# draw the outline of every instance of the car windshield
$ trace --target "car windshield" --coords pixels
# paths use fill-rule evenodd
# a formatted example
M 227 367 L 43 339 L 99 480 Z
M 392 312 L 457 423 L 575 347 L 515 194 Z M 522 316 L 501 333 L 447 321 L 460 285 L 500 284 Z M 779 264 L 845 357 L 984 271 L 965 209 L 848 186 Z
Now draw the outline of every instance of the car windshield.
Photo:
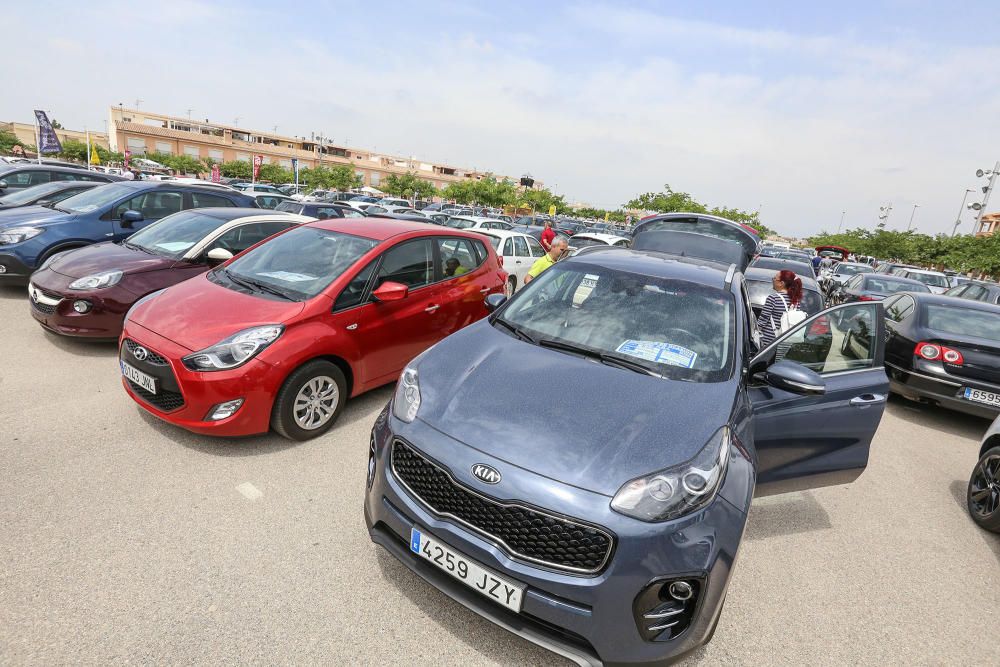
M 167 216 L 130 236 L 124 243 L 127 247 L 134 247 L 154 254 L 173 259 L 180 259 L 191 248 L 229 220 L 209 215 L 197 210 L 189 210 Z
M 877 293 L 886 294 L 909 291 L 914 292 L 929 292 L 929 288 L 922 284 L 916 285 L 912 283 L 895 280 L 885 277 L 870 277 L 864 287 L 866 290 Z
M 495 236 L 488 234 L 484 233 L 483 236 L 487 237 L 494 249 L 499 251 L 499 247 L 501 239 Z
M 872 273 L 872 268 L 866 265 L 854 264 L 843 264 L 843 263 L 837 266 L 836 273 L 839 275 L 853 275 L 859 273 Z
M 36 200 L 50 193 L 59 191 L 66 186 L 66 182 L 50 182 L 22 189 L 0 198 L 0 204 L 7 205 L 13 205 L 22 204 Z
M 604 242 L 596 239 L 583 237 L 576 235 L 571 239 L 569 244 L 577 248 L 581 248 L 593 246 L 603 246 L 608 245 Z
M 940 287 L 949 287 L 947 279 L 943 274 L 919 273 L 909 271 L 905 277 L 916 280 L 929 286 Z
M 938 304 L 927 304 L 926 311 L 926 319 L 927 327 L 938 332 L 954 334 L 961 336 L 972 336 L 993 341 L 1000 341 L 1000 313 Z
M 471 228 L 475 225 L 474 221 L 463 219 L 457 218 L 452 218 L 444 225 L 452 228 L 463 229 Z
M 734 301 L 728 292 L 694 283 L 655 277 L 575 262 L 565 266 L 557 265 L 547 270 L 522 290 L 502 312 L 497 323 L 535 344 L 598 358 L 610 365 L 632 366 L 667 378 L 700 382 L 720 382 L 731 376 L 735 345 Z
M 375 240 L 313 227 L 297 227 L 273 239 L 240 257 L 213 273 L 223 272 L 237 284 L 248 279 L 270 290 L 278 292 L 292 300 L 301 301 L 314 297 L 353 265 L 363 255 L 380 243 Z
M 109 184 L 96 187 L 66 199 L 58 204 L 59 209 L 75 213 L 87 213 L 110 206 L 120 199 L 141 192 L 133 186 L 122 184 Z

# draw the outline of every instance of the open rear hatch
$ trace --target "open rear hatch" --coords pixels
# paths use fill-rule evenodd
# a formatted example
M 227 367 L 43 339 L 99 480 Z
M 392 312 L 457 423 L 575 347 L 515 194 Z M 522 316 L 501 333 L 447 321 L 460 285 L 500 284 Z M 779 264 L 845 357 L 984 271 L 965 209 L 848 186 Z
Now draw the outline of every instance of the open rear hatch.
M 633 230 L 632 249 L 661 252 L 702 259 L 726 265 L 736 264 L 743 272 L 758 252 L 760 240 L 753 232 L 738 223 L 713 216 L 685 213 L 660 215 L 644 221 Z

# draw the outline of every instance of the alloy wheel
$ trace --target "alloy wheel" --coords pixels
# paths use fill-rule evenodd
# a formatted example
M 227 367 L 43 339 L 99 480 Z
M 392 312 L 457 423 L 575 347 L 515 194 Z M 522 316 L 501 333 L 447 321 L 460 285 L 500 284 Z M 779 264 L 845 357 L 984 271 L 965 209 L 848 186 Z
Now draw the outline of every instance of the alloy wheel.
M 984 456 L 973 472 L 969 488 L 969 504 L 981 517 L 988 517 L 994 514 L 1000 507 L 1000 454 Z
M 301 387 L 295 397 L 292 410 L 294 419 L 297 425 L 306 430 L 314 430 L 326 424 L 334 415 L 338 406 L 340 397 L 338 386 L 332 377 L 321 375 L 312 378 Z

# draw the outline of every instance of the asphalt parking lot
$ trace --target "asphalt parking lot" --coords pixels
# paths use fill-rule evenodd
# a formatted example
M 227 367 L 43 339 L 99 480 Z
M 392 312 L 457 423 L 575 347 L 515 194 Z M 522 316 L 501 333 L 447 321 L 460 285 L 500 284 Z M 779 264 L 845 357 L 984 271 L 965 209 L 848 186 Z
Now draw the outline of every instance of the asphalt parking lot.
M 374 547 L 367 537 L 362 511 L 369 428 L 392 391 L 384 387 L 349 404 L 333 432 L 312 442 L 291 443 L 273 435 L 232 441 L 208 439 L 160 423 L 137 408 L 121 389 L 114 345 L 67 341 L 43 332 L 30 316 L 23 288 L 0 288 L 0 536 L 0 664 L 133 663 L 374 664 L 565 664 L 562 659 L 506 633 L 454 603 Z M 964 509 L 965 488 L 987 421 L 893 399 L 876 437 L 868 470 L 855 484 L 757 500 L 715 639 L 684 664 L 986 664 L 994 661 L 1000 629 L 1000 537 L 977 529 Z

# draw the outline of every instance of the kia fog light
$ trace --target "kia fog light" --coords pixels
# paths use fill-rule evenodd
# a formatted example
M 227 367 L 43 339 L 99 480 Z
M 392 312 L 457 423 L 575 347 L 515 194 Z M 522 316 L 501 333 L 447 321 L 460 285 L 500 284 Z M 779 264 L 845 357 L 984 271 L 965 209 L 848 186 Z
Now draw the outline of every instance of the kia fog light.
M 393 402 L 393 415 L 402 421 L 409 423 L 413 421 L 417 414 L 421 400 L 418 381 L 418 374 L 416 369 L 408 367 L 403 371 L 398 382 Z
M 244 398 L 239 398 L 216 405 L 210 413 L 208 417 L 208 421 L 216 421 L 225 419 L 233 415 L 242 405 L 244 401 Z
M 615 511 L 643 521 L 653 522 L 674 519 L 694 511 L 708 504 L 715 496 L 727 469 L 730 452 L 731 435 L 728 427 L 723 427 L 716 432 L 702 450 L 691 460 L 678 466 L 635 479 L 625 484 L 614 497 L 611 506 Z

